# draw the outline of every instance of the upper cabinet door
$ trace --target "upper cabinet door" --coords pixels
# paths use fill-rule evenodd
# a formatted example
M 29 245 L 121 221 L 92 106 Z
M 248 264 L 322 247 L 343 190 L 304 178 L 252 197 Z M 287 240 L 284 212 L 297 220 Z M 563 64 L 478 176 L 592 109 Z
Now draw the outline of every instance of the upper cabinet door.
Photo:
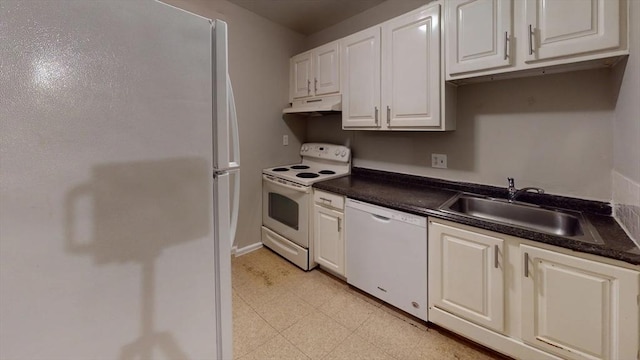
M 310 96 L 312 93 L 312 56 L 311 52 L 307 52 L 295 56 L 290 59 L 290 80 L 291 98 L 294 99 Z
M 341 67 L 343 76 L 341 81 L 342 93 L 342 120 L 343 128 L 376 128 L 380 126 L 380 93 L 381 85 L 380 62 L 380 27 L 374 27 L 341 39 Z
M 447 73 L 452 74 L 457 74 L 508 66 L 512 64 L 512 58 L 510 42 L 512 35 L 513 22 L 512 7 L 512 0 L 449 0 L 445 3 L 446 23 Z
M 339 55 L 339 44 L 337 41 L 325 45 L 313 50 L 313 66 L 314 70 L 313 91 L 316 95 L 321 95 L 333 93 L 338 93 L 340 89 L 340 78 Z
M 620 1 L 616 0 L 526 0 L 525 15 L 528 39 L 522 39 L 527 41 L 528 49 L 525 62 L 603 50 L 620 47 L 619 21 Z
M 439 5 L 393 19 L 383 24 L 382 31 L 382 74 L 383 78 L 382 97 L 383 113 L 384 120 L 388 128 L 413 128 L 435 126 L 440 126 L 440 28 L 439 15 L 440 9 Z

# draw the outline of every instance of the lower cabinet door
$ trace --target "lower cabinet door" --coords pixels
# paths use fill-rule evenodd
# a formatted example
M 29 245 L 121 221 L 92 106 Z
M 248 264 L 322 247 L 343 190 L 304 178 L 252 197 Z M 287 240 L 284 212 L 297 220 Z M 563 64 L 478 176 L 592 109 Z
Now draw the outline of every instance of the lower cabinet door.
M 314 204 L 314 228 L 313 232 L 314 238 L 314 260 L 320 265 L 337 274 L 345 276 L 345 251 L 343 225 L 344 213 Z
M 527 343 L 567 359 L 636 359 L 638 355 L 639 329 L 638 297 L 640 276 L 638 272 L 525 245 L 520 245 L 520 253 L 522 261 L 522 338 Z
M 430 303 L 434 306 L 490 329 L 500 332 L 504 331 L 504 265 L 500 258 L 503 254 L 503 239 L 498 238 L 430 221 L 429 228 L 429 289 Z

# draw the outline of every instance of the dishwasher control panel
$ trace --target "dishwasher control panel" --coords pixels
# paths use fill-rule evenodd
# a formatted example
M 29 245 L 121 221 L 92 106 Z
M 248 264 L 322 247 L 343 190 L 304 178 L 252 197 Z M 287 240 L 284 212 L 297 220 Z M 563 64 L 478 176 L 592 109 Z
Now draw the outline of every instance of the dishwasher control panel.
M 347 199 L 346 206 L 354 208 L 368 212 L 374 217 L 382 221 L 387 220 L 393 220 L 422 227 L 426 227 L 426 217 L 423 217 L 379 206 L 351 199 Z

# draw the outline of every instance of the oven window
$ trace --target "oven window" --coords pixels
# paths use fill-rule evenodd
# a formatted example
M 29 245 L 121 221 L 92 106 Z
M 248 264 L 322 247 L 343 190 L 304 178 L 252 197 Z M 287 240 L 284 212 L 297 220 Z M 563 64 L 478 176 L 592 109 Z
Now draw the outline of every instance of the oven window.
M 269 217 L 278 221 L 298 231 L 299 226 L 298 222 L 299 220 L 298 203 L 281 194 L 269 192 Z

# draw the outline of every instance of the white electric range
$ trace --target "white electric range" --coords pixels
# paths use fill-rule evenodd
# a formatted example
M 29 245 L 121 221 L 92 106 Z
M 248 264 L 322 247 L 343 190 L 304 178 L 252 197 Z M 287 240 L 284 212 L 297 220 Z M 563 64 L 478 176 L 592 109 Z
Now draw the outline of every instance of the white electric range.
M 301 163 L 280 166 L 263 170 L 263 213 L 262 240 L 263 244 L 303 269 L 309 270 L 316 266 L 313 260 L 313 249 L 310 243 L 310 228 L 309 224 L 311 219 L 312 195 L 311 185 L 316 182 L 344 176 L 350 174 L 351 164 L 351 154 L 350 149 L 344 146 L 322 143 L 306 143 L 301 146 L 300 154 L 302 158 Z

